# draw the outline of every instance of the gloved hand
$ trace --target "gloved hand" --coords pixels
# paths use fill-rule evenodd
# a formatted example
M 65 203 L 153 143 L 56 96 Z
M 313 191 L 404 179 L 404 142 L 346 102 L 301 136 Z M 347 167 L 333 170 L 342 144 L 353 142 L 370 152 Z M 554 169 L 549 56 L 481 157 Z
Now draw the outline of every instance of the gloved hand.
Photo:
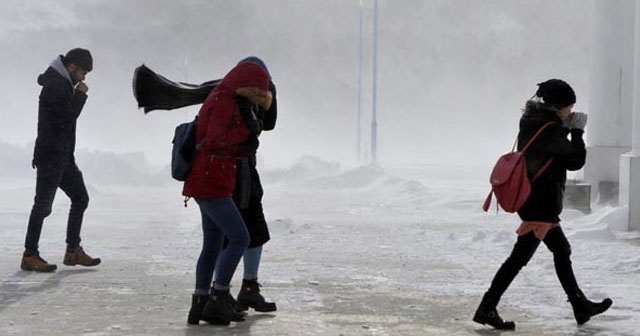
M 245 122 L 250 130 L 251 134 L 259 135 L 261 133 L 263 126 L 262 121 L 258 118 L 256 116 L 254 112 L 254 104 L 247 98 L 240 96 L 237 97 L 237 102 L 240 114 L 242 118 Z
M 256 117 L 253 111 L 254 105 L 249 99 L 238 95 L 236 99 L 240 114 L 242 118 L 245 122 L 248 122 Z
M 588 117 L 586 113 L 580 112 L 572 112 L 568 117 L 563 123 L 563 126 L 571 130 L 572 129 L 577 129 L 584 130 L 585 127 L 587 122 Z

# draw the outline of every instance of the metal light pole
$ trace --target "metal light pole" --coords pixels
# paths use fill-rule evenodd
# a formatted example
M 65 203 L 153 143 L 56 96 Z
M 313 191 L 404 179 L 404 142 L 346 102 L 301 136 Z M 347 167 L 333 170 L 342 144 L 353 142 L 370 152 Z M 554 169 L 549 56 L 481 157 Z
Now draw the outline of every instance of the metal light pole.
M 371 134 L 371 158 L 373 163 L 377 163 L 377 94 L 377 53 L 378 45 L 377 47 L 378 39 L 378 0 L 374 0 L 373 31 L 373 81 L 372 104 L 372 111 Z
M 358 63 L 358 103 L 357 126 L 357 161 L 361 160 L 361 125 L 362 103 L 362 42 L 363 20 L 363 8 L 364 0 L 360 0 L 359 13 L 359 36 Z

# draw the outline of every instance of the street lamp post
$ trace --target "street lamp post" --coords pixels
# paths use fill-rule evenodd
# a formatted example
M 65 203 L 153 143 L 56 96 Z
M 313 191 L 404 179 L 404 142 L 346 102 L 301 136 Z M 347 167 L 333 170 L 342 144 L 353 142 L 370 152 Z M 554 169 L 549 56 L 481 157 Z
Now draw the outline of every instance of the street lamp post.
M 358 54 L 358 103 L 357 126 L 357 160 L 359 161 L 361 158 L 361 126 L 362 104 L 362 42 L 363 20 L 363 6 L 364 0 L 360 0 L 359 13 L 359 31 Z
M 378 32 L 378 0 L 374 0 L 373 25 L 373 81 L 372 104 L 371 138 L 371 155 L 372 163 L 377 163 L 377 66 Z

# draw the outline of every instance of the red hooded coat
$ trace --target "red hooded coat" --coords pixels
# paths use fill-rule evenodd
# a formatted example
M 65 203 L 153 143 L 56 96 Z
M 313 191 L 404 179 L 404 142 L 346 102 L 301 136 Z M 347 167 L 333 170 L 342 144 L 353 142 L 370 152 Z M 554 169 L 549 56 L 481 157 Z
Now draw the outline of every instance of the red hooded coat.
M 235 160 L 238 154 L 239 145 L 247 140 L 250 131 L 241 117 L 236 100 L 236 92 L 239 87 L 255 87 L 264 91 L 268 90 L 269 76 L 258 64 L 250 62 L 244 62 L 233 68 L 214 89 L 208 96 L 199 112 L 196 127 L 196 137 L 197 143 L 202 144 L 197 154 L 190 173 L 185 180 L 183 190 L 183 196 L 202 198 L 220 198 L 232 196 L 234 188 L 236 172 Z

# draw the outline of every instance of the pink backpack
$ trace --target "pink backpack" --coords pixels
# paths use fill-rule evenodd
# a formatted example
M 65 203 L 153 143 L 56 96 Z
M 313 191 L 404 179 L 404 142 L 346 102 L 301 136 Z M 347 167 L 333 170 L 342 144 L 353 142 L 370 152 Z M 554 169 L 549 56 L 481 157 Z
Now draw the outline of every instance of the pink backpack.
M 512 151 L 501 156 L 495 164 L 490 177 L 491 190 L 488 195 L 483 205 L 483 211 L 488 211 L 491 202 L 492 194 L 495 195 L 497 202 L 504 211 L 511 213 L 518 211 L 526 201 L 530 193 L 531 189 L 530 181 L 527 176 L 527 171 L 524 153 L 533 142 L 542 132 L 547 127 L 556 122 L 548 122 L 541 127 L 520 151 L 515 151 L 515 143 Z M 552 157 L 540 168 L 533 178 L 532 181 L 540 176 L 552 162 Z

